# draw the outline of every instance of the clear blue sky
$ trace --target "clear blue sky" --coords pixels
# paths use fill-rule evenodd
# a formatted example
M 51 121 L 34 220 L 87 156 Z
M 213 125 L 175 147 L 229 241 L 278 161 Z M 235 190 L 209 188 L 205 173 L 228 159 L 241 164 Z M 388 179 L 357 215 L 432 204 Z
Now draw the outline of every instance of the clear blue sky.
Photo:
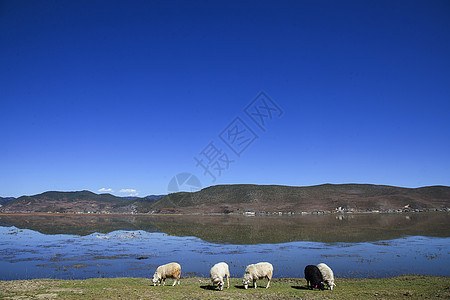
M 413 187 L 450 184 L 450 1 L 230 1 L 0 1 L 0 196 L 15 196 L 35 194 L 50 190 L 71 191 L 75 190 L 110 191 L 117 195 L 137 194 L 141 196 L 167 193 L 170 179 L 182 172 L 192 173 L 200 180 L 203 187 L 218 184 L 249 183 L 303 186 L 327 183 L 369 183 Z M 263 132 L 244 111 L 260 91 L 264 91 L 282 111 L 266 118 Z M 221 151 L 211 163 L 209 170 L 215 172 L 216 181 L 193 160 L 207 153 L 210 142 Z M 235 135 L 233 142 L 242 148 L 251 142 L 238 157 L 220 137 L 233 138 L 230 132 L 244 132 L 234 122 L 237 117 L 248 127 L 243 136 Z M 220 175 L 213 163 L 225 164 L 225 158 L 232 161 Z

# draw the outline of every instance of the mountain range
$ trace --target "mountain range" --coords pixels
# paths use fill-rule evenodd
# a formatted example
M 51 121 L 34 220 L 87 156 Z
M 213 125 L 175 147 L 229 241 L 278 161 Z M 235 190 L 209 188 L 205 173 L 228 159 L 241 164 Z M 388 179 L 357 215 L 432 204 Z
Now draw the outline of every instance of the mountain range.
M 17 198 L 11 197 L 0 197 L 0 205 L 4 205 L 13 200 Z
M 10 200 L 4 202 L 0 208 L 0 211 L 7 212 L 32 212 L 40 213 L 44 212 L 65 213 L 120 213 L 127 214 L 136 212 L 136 203 L 145 204 L 147 205 L 159 199 L 165 195 L 151 195 L 144 197 L 119 197 L 108 193 L 98 194 L 85 190 L 81 191 L 67 192 L 50 191 L 31 196 L 22 196 L 18 198 L 1 198 Z
M 41 212 L 78 213 L 115 213 L 122 214 L 145 213 L 228 214 L 239 214 L 248 212 L 257 213 L 274 213 L 333 212 L 339 211 L 348 212 L 421 210 L 442 210 L 450 207 L 450 186 L 433 186 L 417 188 L 406 188 L 382 185 L 360 184 L 326 184 L 313 186 L 299 187 L 272 185 L 234 184 L 236 185 L 220 185 L 208 187 L 196 192 L 179 192 L 163 196 L 159 195 L 148 196 L 143 198 L 129 197 L 125 198 L 107 194 L 96 194 L 89 191 L 63 192 L 51 191 L 36 195 L 16 198 L 0 198 L 2 205 L 0 212 Z

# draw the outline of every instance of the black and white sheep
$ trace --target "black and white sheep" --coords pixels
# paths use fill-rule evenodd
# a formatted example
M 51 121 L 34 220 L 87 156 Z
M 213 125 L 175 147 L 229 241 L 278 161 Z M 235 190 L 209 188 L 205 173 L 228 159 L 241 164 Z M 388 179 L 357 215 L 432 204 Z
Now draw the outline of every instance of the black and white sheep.
M 210 269 L 210 277 L 213 284 L 218 284 L 219 290 L 223 290 L 224 282 L 224 278 L 226 275 L 227 281 L 227 288 L 229 288 L 229 280 L 230 276 L 229 267 L 225 262 L 221 262 L 216 264 Z
M 163 283 L 163 287 L 165 284 L 165 279 L 168 278 L 174 278 L 175 280 L 173 284 L 174 287 L 177 282 L 180 284 L 181 270 L 181 265 L 177 263 L 173 262 L 163 265 L 159 266 L 156 270 L 153 276 L 153 277 L 152 281 L 155 287 L 158 282 L 158 285 L 161 285 L 161 280 Z
M 313 265 L 309 265 L 307 266 L 306 266 L 304 271 L 305 275 L 305 278 L 307 282 L 307 287 L 309 288 L 311 283 L 311 288 L 317 288 L 321 290 L 324 290 L 323 278 L 321 273 L 318 267 Z
M 267 288 L 269 288 L 273 273 L 273 265 L 267 262 L 260 262 L 260 263 L 248 265 L 245 271 L 245 273 L 243 277 L 243 282 L 245 289 L 247 289 L 250 282 L 252 281 L 254 285 L 255 289 L 256 287 L 257 289 L 256 280 L 266 278 L 268 279 L 268 283 L 266 287 Z
M 333 286 L 337 286 L 336 285 L 334 281 L 334 275 L 332 269 L 324 263 L 321 263 L 317 265 L 317 266 L 321 273 L 323 278 L 323 282 L 328 286 L 330 290 L 333 290 Z

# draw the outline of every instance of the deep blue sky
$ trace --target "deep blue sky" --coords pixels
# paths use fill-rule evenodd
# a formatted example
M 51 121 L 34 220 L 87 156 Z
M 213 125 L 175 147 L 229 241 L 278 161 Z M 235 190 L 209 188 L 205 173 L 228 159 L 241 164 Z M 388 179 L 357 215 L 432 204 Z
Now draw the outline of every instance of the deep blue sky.
M 414 187 L 430 185 L 450 185 L 450 1 L 240 1 L 222 1 L 0 1 L 0 196 L 16 196 L 39 193 L 49 190 L 112 190 L 115 195 L 137 194 L 141 196 L 167 193 L 169 180 L 179 173 L 188 172 L 197 176 L 203 186 L 238 183 L 277 184 L 301 186 L 328 183 L 367 183 Z M 237 116 L 259 137 L 238 157 L 222 142 L 219 136 Z M 211 141 L 234 162 L 213 182 L 194 161 Z M 265 91 L 284 113 L 266 120 L 266 131 L 262 131 L 245 114 L 244 109 L 261 91 Z

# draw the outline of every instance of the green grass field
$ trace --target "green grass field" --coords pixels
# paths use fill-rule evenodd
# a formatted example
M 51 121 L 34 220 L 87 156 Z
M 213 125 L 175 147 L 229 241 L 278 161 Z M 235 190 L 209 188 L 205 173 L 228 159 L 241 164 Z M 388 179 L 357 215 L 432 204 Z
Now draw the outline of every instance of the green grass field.
M 182 278 L 180 286 L 171 287 L 173 281 L 168 279 L 166 286 L 152 286 L 151 279 L 137 278 L 107 278 L 80 280 L 56 280 L 46 279 L 7 281 L 0 281 L 0 299 L 255 299 L 391 299 L 418 299 L 437 298 L 450 299 L 450 277 L 442 277 L 410 275 L 391 278 L 371 279 L 336 279 L 337 285 L 333 291 L 327 290 L 323 291 L 306 289 L 306 280 L 297 278 L 273 279 L 270 289 L 265 289 L 266 280 L 258 281 L 259 285 L 257 289 L 251 288 L 244 290 L 240 278 L 232 278 L 230 282 L 230 288 L 223 291 L 214 290 L 210 283 L 209 279 L 196 277 L 188 278 Z

